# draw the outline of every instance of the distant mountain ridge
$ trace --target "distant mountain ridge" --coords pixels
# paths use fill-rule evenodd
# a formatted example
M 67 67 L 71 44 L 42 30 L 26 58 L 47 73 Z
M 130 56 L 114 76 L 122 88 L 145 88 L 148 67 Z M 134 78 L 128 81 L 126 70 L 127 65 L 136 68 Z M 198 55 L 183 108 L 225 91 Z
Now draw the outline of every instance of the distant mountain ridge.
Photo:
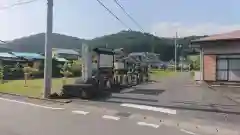
M 81 49 L 82 42 L 90 45 L 93 47 L 100 47 L 119 48 L 123 48 L 130 52 L 149 52 L 153 50 L 157 53 L 160 53 L 161 58 L 164 60 L 168 60 L 173 58 L 174 52 L 174 38 L 163 38 L 154 36 L 148 33 L 144 33 L 133 31 L 122 31 L 115 34 L 107 35 L 100 37 L 95 38 L 91 40 L 87 40 L 61 34 L 53 33 L 51 42 L 52 48 L 79 49 L 77 50 Z M 31 52 L 44 53 L 45 33 L 41 33 L 34 35 L 13 40 L 6 44 L 4 46 L 14 51 L 21 52 Z M 190 43 L 191 40 L 199 38 L 203 36 L 193 36 L 189 37 L 178 39 L 178 43 L 183 45 L 182 49 L 186 49 Z M 1 45 L 0 50 L 1 52 Z

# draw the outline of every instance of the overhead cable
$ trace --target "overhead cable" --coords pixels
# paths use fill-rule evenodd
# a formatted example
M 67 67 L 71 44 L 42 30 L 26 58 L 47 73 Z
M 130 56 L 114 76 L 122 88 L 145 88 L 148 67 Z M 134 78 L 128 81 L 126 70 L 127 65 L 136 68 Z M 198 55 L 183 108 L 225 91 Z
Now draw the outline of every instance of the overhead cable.
M 9 9 L 14 7 L 23 5 L 32 3 L 37 1 L 39 0 L 31 0 L 27 1 L 17 2 L 16 3 L 6 6 L 4 6 L 0 7 L 0 10 L 4 10 Z
M 116 16 L 118 15 L 116 15 L 108 8 L 99 0 L 97 0 L 99 4 L 105 8 L 109 13 L 117 19 L 120 23 L 126 27 L 131 31 L 133 30 L 129 27 L 128 26 L 127 24 L 122 21 L 119 17 Z
M 114 0 L 114 1 L 121 9 L 134 23 L 138 26 L 143 33 L 145 33 L 144 30 L 138 22 L 128 13 L 125 9 L 118 1 L 119 0 Z

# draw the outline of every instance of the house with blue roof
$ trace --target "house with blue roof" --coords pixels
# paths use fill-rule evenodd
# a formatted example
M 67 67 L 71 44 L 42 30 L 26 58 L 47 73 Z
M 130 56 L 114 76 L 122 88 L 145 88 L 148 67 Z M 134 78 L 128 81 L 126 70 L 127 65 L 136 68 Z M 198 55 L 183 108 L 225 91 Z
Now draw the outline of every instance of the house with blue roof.
M 80 54 L 77 50 L 69 49 L 57 48 L 53 48 L 52 51 L 53 58 L 59 59 L 64 60 L 62 59 L 71 60 L 79 60 L 80 58 Z
M 41 68 L 42 70 L 44 61 L 44 56 L 40 54 L 36 53 L 20 52 L 9 52 L 9 54 L 14 56 L 20 59 L 25 59 L 23 60 L 27 61 L 27 64 L 32 67 L 39 69 Z
M 11 54 L 17 57 L 22 58 L 28 60 L 44 60 L 44 56 L 40 54 L 36 53 L 32 53 L 22 52 L 10 52 Z
M 1 63 L 3 61 L 15 61 L 13 62 L 20 61 L 24 61 L 24 60 L 14 55 L 7 52 L 0 52 L 0 59 Z
M 26 61 L 13 55 L 8 53 L 9 52 L 0 52 L 0 66 L 4 66 L 2 65 L 10 67 L 14 67 L 17 65 L 15 64 L 25 63 Z M 5 79 L 7 75 L 8 76 L 8 77 L 14 74 L 12 72 L 9 68 L 7 69 L 11 71 L 3 71 L 6 73 L 4 73 L 6 76 L 4 77 Z M 16 74 L 17 77 L 19 74 Z M 21 74 L 20 75 L 21 77 Z

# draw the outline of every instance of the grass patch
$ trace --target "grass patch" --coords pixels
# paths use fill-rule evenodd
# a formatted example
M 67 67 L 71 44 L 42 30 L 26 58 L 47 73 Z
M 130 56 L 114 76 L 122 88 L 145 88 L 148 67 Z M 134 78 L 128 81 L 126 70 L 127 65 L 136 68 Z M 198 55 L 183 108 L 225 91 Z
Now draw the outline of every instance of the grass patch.
M 151 76 L 159 78 L 171 76 L 176 74 L 176 72 L 169 70 L 164 70 L 166 71 L 162 70 L 151 70 L 151 75 L 150 73 Z
M 12 80 L 8 81 L 3 84 L 0 84 L 0 92 L 15 94 L 23 95 L 25 96 L 38 97 L 42 97 L 42 94 L 44 86 L 44 80 L 42 79 L 34 79 L 32 80 L 28 80 L 27 82 L 27 86 L 25 86 L 24 81 L 25 80 Z M 52 81 L 52 93 L 55 92 L 60 92 L 60 91 L 62 87 L 62 78 L 53 78 Z M 68 78 L 67 81 L 68 84 L 74 83 L 74 82 L 76 78 Z

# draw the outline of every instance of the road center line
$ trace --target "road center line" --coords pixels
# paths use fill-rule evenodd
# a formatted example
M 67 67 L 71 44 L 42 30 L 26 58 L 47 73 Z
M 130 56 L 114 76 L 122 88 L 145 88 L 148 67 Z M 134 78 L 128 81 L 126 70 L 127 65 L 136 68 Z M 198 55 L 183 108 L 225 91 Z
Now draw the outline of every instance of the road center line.
M 180 131 L 184 132 L 191 135 L 198 135 L 195 133 L 184 129 L 180 129 Z
M 120 120 L 120 118 L 118 117 L 107 115 L 105 115 L 101 118 L 107 119 L 116 120 Z
M 0 100 L 11 102 L 17 103 L 25 105 L 33 106 L 34 107 L 38 107 L 46 109 L 58 110 L 62 110 L 66 108 L 57 108 L 53 107 L 45 106 L 40 105 L 27 102 L 19 101 L 5 98 L 1 98 L 0 96 Z
M 169 114 L 176 114 L 176 110 L 169 109 L 165 108 L 162 108 L 150 106 L 143 105 L 131 104 L 124 104 L 126 103 L 122 104 L 119 106 L 128 107 L 135 108 L 143 110 L 148 110 L 152 111 L 161 112 Z
M 156 124 L 152 124 L 144 122 L 139 122 L 136 124 L 143 126 L 147 126 L 155 128 L 158 128 L 160 126 Z
M 89 112 L 82 111 L 74 110 L 76 111 L 72 111 L 72 113 L 77 114 L 87 115 Z

